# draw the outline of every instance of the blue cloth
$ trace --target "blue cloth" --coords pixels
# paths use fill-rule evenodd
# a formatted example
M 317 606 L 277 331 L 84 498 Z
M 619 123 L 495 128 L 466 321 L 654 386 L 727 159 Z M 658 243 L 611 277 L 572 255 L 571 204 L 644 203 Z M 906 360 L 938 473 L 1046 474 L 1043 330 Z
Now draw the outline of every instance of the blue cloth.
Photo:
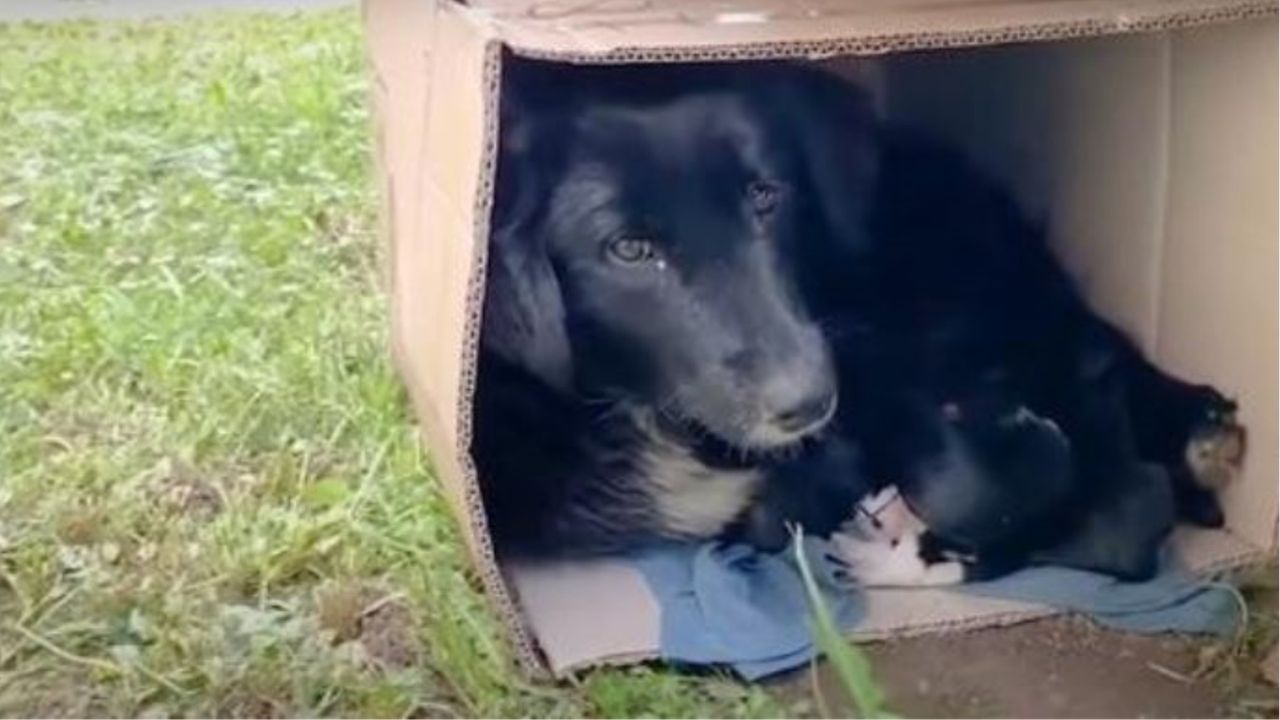
M 746 545 L 709 543 L 698 545 L 672 545 L 633 555 L 630 559 L 642 573 L 661 606 L 660 654 L 669 662 L 699 664 L 727 664 L 748 681 L 801 666 L 814 656 L 805 590 L 790 550 L 774 555 L 757 553 Z M 994 581 L 954 586 L 950 591 L 1031 602 L 1083 613 L 1110 627 L 1139 632 L 1171 631 L 1209 633 L 1229 633 L 1241 619 L 1234 588 L 1197 580 L 1184 570 L 1169 553 L 1161 572 L 1151 581 L 1128 584 L 1100 574 L 1062 568 L 1029 568 Z M 826 542 L 815 538 L 805 538 L 806 558 L 840 626 L 853 630 L 864 614 L 858 589 L 837 582 L 833 563 L 825 558 Z
M 1086 614 L 1101 624 L 1121 630 L 1152 633 L 1168 631 L 1225 635 L 1232 633 L 1243 619 L 1240 601 L 1234 588 L 1224 584 L 1207 582 L 1195 578 L 1183 568 L 1173 552 L 1166 548 L 1160 572 L 1151 580 L 1143 582 L 1123 582 L 1103 574 L 1058 567 L 1028 568 L 993 581 L 956 586 L 953 591 L 1037 603 Z
M 815 653 L 810 632 L 808 599 L 791 549 L 777 554 L 762 554 L 745 545 L 710 543 L 673 545 L 645 551 L 631 556 L 657 598 L 661 609 L 660 653 L 671 662 L 701 664 L 730 664 L 744 678 L 752 680 L 796 667 L 810 660 Z M 862 615 L 861 597 L 836 583 L 833 565 L 824 558 L 826 542 L 813 538 L 804 539 L 807 560 L 838 624 L 851 629 Z

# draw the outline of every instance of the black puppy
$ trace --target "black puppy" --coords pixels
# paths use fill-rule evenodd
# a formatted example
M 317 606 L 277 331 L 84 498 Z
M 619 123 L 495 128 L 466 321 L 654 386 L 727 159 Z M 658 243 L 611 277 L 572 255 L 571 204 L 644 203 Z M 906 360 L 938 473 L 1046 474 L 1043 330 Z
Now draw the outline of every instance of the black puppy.
M 832 249 L 813 288 L 815 307 L 829 319 L 844 395 L 841 429 L 863 441 L 872 476 L 894 484 L 928 532 L 917 545 L 923 559 L 962 558 L 965 572 L 942 577 L 990 578 L 1032 563 L 1067 565 L 1136 580 L 1153 574 L 1160 546 L 1177 517 L 1209 526 L 1223 522 L 1215 496 L 1202 488 L 1212 479 L 1233 472 L 1240 453 L 1220 452 L 1201 461 L 1202 450 L 1236 446 L 1243 438 L 1231 417 L 1235 406 L 1211 388 L 1186 384 L 1161 372 L 1121 333 L 1090 310 L 1047 248 L 1042 230 L 1025 218 L 1005 189 L 976 170 L 960 153 L 924 135 L 898 128 L 884 128 L 880 136 L 880 172 L 870 221 L 871 241 Z M 874 547 L 852 545 L 844 552 L 863 574 L 910 577 Z
M 795 476 L 794 455 L 829 423 L 837 407 L 837 386 L 830 350 L 795 284 L 806 248 L 830 244 L 829 234 L 857 244 L 872 167 L 870 116 L 863 96 L 823 73 L 777 64 L 620 68 L 565 67 L 511 59 L 505 64 L 501 136 L 475 419 L 474 453 L 492 531 L 501 552 L 547 555 L 615 552 L 666 539 L 704 539 L 727 533 L 775 472 Z M 840 479 L 841 499 L 829 526 L 861 489 L 848 453 L 833 453 L 825 476 Z

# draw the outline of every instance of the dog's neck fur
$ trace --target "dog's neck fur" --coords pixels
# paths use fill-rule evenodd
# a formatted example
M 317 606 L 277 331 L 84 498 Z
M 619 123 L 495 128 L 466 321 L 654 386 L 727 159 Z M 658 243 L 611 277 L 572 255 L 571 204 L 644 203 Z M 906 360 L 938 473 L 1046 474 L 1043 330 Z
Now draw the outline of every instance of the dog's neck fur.
M 763 469 L 752 465 L 714 464 L 696 447 L 697 439 L 690 433 L 679 431 L 660 421 L 657 411 L 652 407 L 623 403 L 618 408 L 627 416 L 639 439 L 633 451 L 635 468 L 652 482 L 654 508 L 665 528 L 674 534 L 701 537 L 717 534 L 740 516 L 757 494 L 765 476 Z

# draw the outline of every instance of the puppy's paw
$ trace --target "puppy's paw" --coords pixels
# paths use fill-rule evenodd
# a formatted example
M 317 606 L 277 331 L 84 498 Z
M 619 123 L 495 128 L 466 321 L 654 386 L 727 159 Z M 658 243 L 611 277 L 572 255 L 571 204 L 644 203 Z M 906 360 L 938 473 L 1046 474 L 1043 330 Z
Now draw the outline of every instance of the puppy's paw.
M 856 504 L 850 517 L 841 528 L 843 532 L 867 541 L 889 542 L 908 533 L 923 531 L 923 524 L 910 510 L 896 488 L 891 485 L 865 496 Z
M 864 587 L 915 587 L 957 584 L 964 581 L 964 567 L 958 562 L 950 561 L 929 564 L 921 557 L 919 535 L 913 533 L 890 541 L 865 539 L 844 533 L 836 533 L 831 539 L 835 556 L 845 566 L 847 574 L 855 584 Z
M 1245 456 L 1247 435 L 1244 427 L 1236 421 L 1236 404 L 1214 392 L 1206 401 L 1202 418 L 1192 427 L 1184 452 L 1184 460 L 1197 486 L 1206 490 L 1220 490 L 1235 480 L 1239 473 Z
M 1008 428 L 1037 428 L 1043 431 L 1047 431 L 1060 436 L 1064 435 L 1058 424 L 1049 418 L 1035 413 L 1025 406 L 1019 406 L 1016 410 L 1000 420 L 1001 426 Z

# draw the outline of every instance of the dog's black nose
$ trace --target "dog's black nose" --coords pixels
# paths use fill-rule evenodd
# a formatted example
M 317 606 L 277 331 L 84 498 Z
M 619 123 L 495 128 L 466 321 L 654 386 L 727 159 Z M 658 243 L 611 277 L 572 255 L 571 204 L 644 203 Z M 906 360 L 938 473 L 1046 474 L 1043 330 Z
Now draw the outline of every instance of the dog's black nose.
M 833 412 L 836 401 L 835 393 L 825 391 L 809 394 L 800 398 L 794 403 L 776 412 L 773 417 L 773 424 L 780 430 L 787 433 L 801 434 L 817 428 L 829 420 Z

